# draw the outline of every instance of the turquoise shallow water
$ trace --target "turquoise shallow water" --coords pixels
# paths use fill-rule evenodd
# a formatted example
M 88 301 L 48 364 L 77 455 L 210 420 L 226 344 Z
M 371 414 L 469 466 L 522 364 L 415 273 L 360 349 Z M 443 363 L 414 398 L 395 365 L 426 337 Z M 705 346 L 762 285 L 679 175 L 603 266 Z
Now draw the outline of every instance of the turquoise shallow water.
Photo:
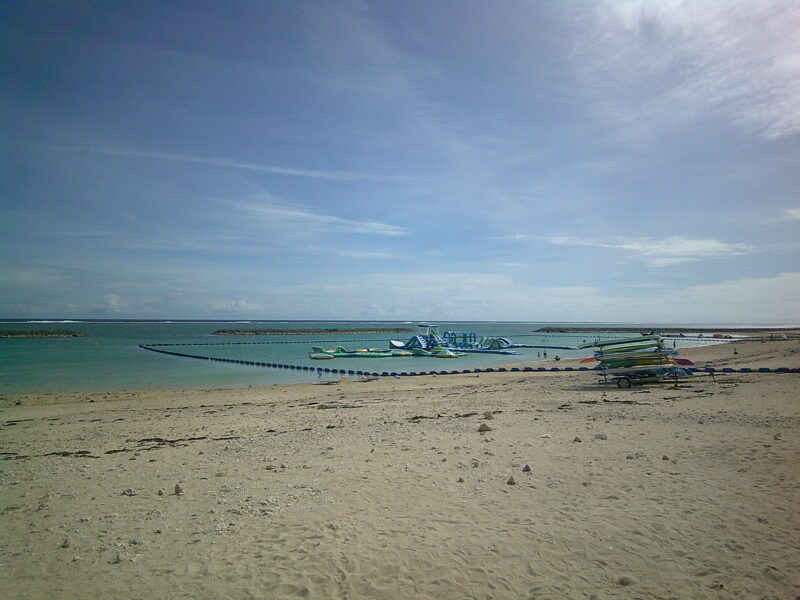
M 180 343 L 194 345 L 175 348 L 180 351 L 211 356 L 305 366 L 376 371 L 407 371 L 456 370 L 517 364 L 532 364 L 544 360 L 541 349 L 519 349 L 519 355 L 469 355 L 455 359 L 411 358 L 310 360 L 307 355 L 312 345 L 328 346 L 338 342 L 347 347 L 387 347 L 389 338 L 407 340 L 412 334 L 355 335 L 225 336 L 212 335 L 216 329 L 273 328 L 290 329 L 372 327 L 407 327 L 416 330 L 415 323 L 379 322 L 293 322 L 240 323 L 222 322 L 0 322 L 0 329 L 69 329 L 84 334 L 79 338 L 0 338 L 0 394 L 153 389 L 189 389 L 294 383 L 313 381 L 318 377 L 315 372 L 255 367 L 163 355 L 141 349 L 138 344 Z M 475 331 L 478 336 L 506 336 L 516 343 L 572 346 L 598 338 L 604 339 L 615 335 L 534 334 L 540 323 L 440 323 L 440 331 Z M 591 351 L 548 350 L 550 359 L 556 354 L 564 358 L 591 356 Z M 694 340 L 681 340 L 678 347 L 707 343 Z

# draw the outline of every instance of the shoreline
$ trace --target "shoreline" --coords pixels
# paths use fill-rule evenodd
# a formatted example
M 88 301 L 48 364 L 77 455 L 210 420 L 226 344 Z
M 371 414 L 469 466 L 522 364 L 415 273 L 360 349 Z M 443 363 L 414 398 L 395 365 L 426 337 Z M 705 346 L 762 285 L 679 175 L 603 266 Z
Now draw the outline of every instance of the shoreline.
M 187 386 L 165 387 L 161 386 L 135 387 L 129 383 L 124 387 L 83 387 L 71 390 L 51 390 L 22 392 L 12 391 L 1 393 L 0 397 L 27 396 L 55 396 L 73 394 L 106 394 L 148 392 L 202 391 L 208 389 L 247 389 L 255 387 L 269 389 L 286 386 L 300 386 L 313 384 L 317 377 L 316 369 L 302 372 L 306 375 L 294 382 L 258 383 L 246 382 L 239 385 L 204 383 L 196 386 Z M 490 367 L 480 367 L 484 371 L 489 368 L 493 370 L 531 367 L 535 370 L 541 367 L 549 368 L 556 367 L 582 367 L 578 359 L 563 359 L 555 362 L 554 357 L 558 351 L 553 351 L 553 358 L 524 361 L 520 361 L 517 355 L 508 355 L 503 362 Z M 766 336 L 758 338 L 751 337 L 721 340 L 716 340 L 708 346 L 680 348 L 680 356 L 691 359 L 698 353 L 702 357 L 706 348 L 733 347 L 740 348 L 741 344 L 758 343 L 770 339 Z M 757 354 L 748 361 L 709 362 L 698 359 L 694 361 L 697 367 L 738 367 L 759 368 L 767 366 L 761 363 Z M 247 369 L 263 369 L 297 373 L 301 371 L 269 367 L 248 366 Z M 339 378 L 341 374 L 337 373 L 323 372 L 323 378 Z M 773 330 L 764 330 L 765 334 L 773 333 L 779 336 L 785 332 Z M 427 378 L 432 375 L 408 375 L 403 377 Z M 785 364 L 774 364 L 774 368 L 790 367 Z M 788 332 L 800 335 L 800 330 L 794 329 Z M 393 371 L 382 367 L 376 371 Z M 787 336 L 791 342 L 795 336 Z M 441 377 L 453 375 L 436 374 Z M 364 364 L 378 366 L 377 363 Z M 433 369 L 420 369 L 428 372 Z M 355 376 L 348 374 L 348 379 Z
M 727 367 L 738 369 L 744 367 L 756 369 L 763 367 L 775 369 L 781 368 L 800 369 L 800 350 L 795 353 L 788 350 L 800 349 L 795 339 L 769 341 L 760 339 L 747 338 L 722 341 L 704 346 L 680 349 L 680 356 L 692 360 L 697 368 L 712 367 L 721 369 Z M 1 394 L 0 398 L 16 401 L 22 398 L 69 398 L 90 399 L 94 403 L 100 396 L 104 399 L 118 395 L 127 396 L 162 394 L 167 395 L 217 392 L 240 392 L 244 390 L 278 391 L 308 386 L 319 387 L 316 371 L 307 371 L 309 380 L 286 383 L 252 384 L 237 386 L 221 386 L 207 385 L 196 387 L 121 389 L 110 389 L 11 393 Z M 573 373 L 599 377 L 599 371 L 573 371 L 551 372 L 552 367 L 571 367 L 575 369 L 581 366 L 580 359 L 560 359 L 549 358 L 535 361 L 517 362 L 510 360 L 502 365 L 491 367 L 492 371 L 447 373 L 399 376 L 401 381 L 417 380 L 424 381 L 436 378 L 442 379 L 480 376 L 489 377 L 540 376 L 548 374 L 555 376 L 568 376 Z M 358 375 L 347 375 L 343 382 L 339 373 L 323 372 L 323 377 L 329 380 L 337 380 L 347 384 L 360 383 Z M 392 376 L 377 376 L 378 381 L 398 381 Z M 520 369 L 533 366 L 533 371 L 509 371 L 513 368 Z M 776 355 L 776 347 L 785 349 L 782 354 Z M 536 371 L 541 366 L 546 366 L 547 371 Z M 705 373 L 699 372 L 697 376 L 702 377 Z M 498 371 L 501 367 L 507 371 Z
M 737 327 L 727 327 L 723 326 L 717 327 L 667 326 L 639 325 L 638 327 L 616 326 L 602 326 L 594 327 L 590 330 L 573 327 L 544 327 L 531 332 L 536 333 L 591 333 L 598 332 L 602 333 L 615 332 L 625 333 L 630 332 L 639 332 L 643 330 L 654 330 L 656 334 L 663 333 L 685 333 L 689 334 L 693 332 L 704 333 L 757 333 L 761 334 L 770 333 L 778 334 L 785 333 L 800 334 L 800 330 L 796 325 L 776 326 L 760 326 L 744 325 Z

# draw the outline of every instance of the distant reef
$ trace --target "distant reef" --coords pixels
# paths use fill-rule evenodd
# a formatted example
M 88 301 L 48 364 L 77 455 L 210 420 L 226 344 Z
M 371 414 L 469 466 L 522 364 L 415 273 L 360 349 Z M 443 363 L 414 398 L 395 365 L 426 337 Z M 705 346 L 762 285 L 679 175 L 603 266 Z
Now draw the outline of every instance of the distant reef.
M 415 330 L 408 328 L 323 328 L 321 329 L 223 329 L 213 332 L 214 335 L 308 335 L 333 334 L 373 334 L 396 333 L 410 333 Z
M 0 338 L 58 338 L 79 337 L 83 337 L 83 334 L 69 330 L 0 330 Z

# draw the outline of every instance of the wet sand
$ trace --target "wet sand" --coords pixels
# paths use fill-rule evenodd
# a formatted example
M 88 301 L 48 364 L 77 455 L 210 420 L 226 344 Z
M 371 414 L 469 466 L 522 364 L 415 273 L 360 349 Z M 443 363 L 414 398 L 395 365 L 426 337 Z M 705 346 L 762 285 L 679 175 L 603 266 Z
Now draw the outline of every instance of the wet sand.
M 0 404 L 0 587 L 8 598 L 615 598 L 794 598 L 800 595 L 800 526 L 798 488 L 800 469 L 800 374 L 728 374 L 623 390 L 600 384 L 594 373 L 512 373 L 508 372 L 232 389 L 6 396 Z M 699 365 L 800 368 L 797 339 L 771 342 L 747 341 L 681 352 Z

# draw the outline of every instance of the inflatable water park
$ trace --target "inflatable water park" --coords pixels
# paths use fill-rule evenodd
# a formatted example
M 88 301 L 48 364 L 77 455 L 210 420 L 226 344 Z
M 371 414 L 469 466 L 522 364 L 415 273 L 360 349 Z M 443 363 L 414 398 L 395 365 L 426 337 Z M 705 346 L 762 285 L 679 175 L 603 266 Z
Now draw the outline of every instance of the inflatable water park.
M 505 337 L 478 337 L 476 332 L 464 332 L 446 331 L 440 335 L 438 325 L 427 323 L 419 323 L 418 328 L 422 331 L 406 341 L 390 340 L 388 349 L 370 348 L 360 348 L 349 350 L 341 346 L 325 349 L 319 346 L 313 346 L 308 356 L 312 359 L 323 360 L 338 358 L 384 358 L 413 357 L 456 358 L 471 353 L 513 355 L 518 353 L 514 348 L 535 348 L 573 350 L 578 348 L 571 346 L 537 345 L 515 344 Z

